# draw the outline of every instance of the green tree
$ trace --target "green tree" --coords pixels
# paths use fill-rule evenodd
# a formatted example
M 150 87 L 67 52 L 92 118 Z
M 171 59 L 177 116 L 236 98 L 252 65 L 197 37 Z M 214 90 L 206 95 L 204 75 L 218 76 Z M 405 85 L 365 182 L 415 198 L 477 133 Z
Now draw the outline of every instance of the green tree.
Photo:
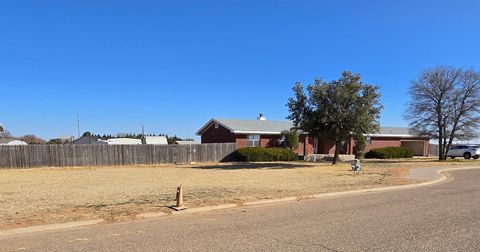
M 92 136 L 92 133 L 88 131 L 87 131 L 83 133 L 82 137 L 88 137 Z
M 355 158 L 360 158 L 363 156 L 365 147 L 366 147 L 366 141 L 365 137 L 363 133 L 356 133 L 354 137 L 355 143 L 355 151 L 354 149 Z
M 297 130 L 286 130 L 282 132 L 282 136 L 284 139 L 284 145 L 291 150 L 297 149 L 299 145 L 299 135 Z
M 296 128 L 314 135 L 330 138 L 335 141 L 335 154 L 333 160 L 333 164 L 337 164 L 342 141 L 347 141 L 351 136 L 353 132 L 369 133 L 378 131 L 380 112 L 383 106 L 380 103 L 380 95 L 376 86 L 362 82 L 360 74 L 353 74 L 348 71 L 344 71 L 339 79 L 327 82 L 319 78 L 315 79 L 314 83 L 309 85 L 305 89 L 301 83 L 297 82 L 293 88 L 294 96 L 289 99 L 287 104 L 289 111 L 288 119 L 292 120 Z
M 57 139 L 51 139 L 46 143 L 49 144 L 63 144 L 63 141 L 61 139 L 55 138 Z

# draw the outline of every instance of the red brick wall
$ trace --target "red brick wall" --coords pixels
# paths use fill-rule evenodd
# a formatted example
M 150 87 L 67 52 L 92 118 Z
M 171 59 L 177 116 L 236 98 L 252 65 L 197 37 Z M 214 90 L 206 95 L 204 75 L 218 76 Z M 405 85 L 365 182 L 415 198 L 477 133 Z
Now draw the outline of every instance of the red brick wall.
M 278 146 L 279 141 L 281 137 L 279 136 L 281 135 L 260 135 L 260 147 L 273 147 Z M 239 148 L 246 147 L 247 145 L 247 135 L 245 134 L 239 134 L 235 135 L 235 136 L 238 149 Z
M 280 142 L 281 136 L 279 135 L 261 135 L 260 138 L 260 146 L 263 147 L 274 147 L 279 145 L 279 140 Z
M 237 148 L 242 148 L 247 146 L 247 135 L 235 135 L 236 139 Z
M 235 135 L 229 130 L 219 124 L 218 129 L 215 129 L 215 126 L 213 122 L 208 128 L 201 136 L 201 142 L 204 143 L 222 143 L 235 142 L 236 140 Z
M 387 147 L 400 147 L 401 145 L 401 138 L 381 138 L 373 137 L 371 138 L 371 142 L 370 144 L 367 142 L 364 152 L 367 152 L 371 150 L 371 149 Z
M 390 137 L 391 138 L 380 137 L 382 138 L 376 137 L 372 137 L 371 140 L 371 144 L 367 143 L 364 151 L 365 153 L 371 150 L 371 149 L 387 147 L 401 147 L 401 141 L 404 140 L 410 140 L 423 141 L 424 143 L 424 156 L 428 156 L 429 151 L 428 148 L 429 148 L 428 139 L 420 138 L 410 138 L 406 139 Z
M 302 134 L 299 138 L 299 146 L 295 152 L 300 155 L 303 156 L 303 155 L 314 154 L 314 137 L 303 135 Z M 307 142 L 305 145 L 305 140 L 307 140 Z M 305 147 L 306 145 L 306 149 Z
M 334 154 L 335 150 L 335 144 L 333 140 L 325 138 L 319 138 L 318 143 L 318 154 Z

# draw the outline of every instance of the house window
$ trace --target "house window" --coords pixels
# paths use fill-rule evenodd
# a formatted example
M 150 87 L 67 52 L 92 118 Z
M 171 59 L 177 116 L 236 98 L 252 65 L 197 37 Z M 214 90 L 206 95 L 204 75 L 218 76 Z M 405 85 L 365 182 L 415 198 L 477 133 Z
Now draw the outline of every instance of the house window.
M 366 136 L 366 144 L 372 144 L 372 140 L 370 136 Z
M 260 145 L 260 135 L 258 134 L 250 134 L 252 135 L 247 135 L 247 147 L 259 147 Z
M 215 123 L 215 129 L 218 129 L 219 128 L 219 124 L 217 123 Z
M 278 145 L 281 146 L 286 146 L 285 138 L 284 134 L 283 136 L 282 134 L 278 141 Z

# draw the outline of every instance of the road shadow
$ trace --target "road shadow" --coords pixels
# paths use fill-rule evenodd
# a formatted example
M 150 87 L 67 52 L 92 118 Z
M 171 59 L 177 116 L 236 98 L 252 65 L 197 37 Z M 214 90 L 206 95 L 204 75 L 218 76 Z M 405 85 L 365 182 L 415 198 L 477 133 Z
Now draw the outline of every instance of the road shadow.
M 194 166 L 191 168 L 204 169 L 215 169 L 227 170 L 250 169 L 292 169 L 306 167 L 312 167 L 312 165 L 297 163 L 279 162 L 277 163 L 236 163 L 224 164 L 208 165 Z

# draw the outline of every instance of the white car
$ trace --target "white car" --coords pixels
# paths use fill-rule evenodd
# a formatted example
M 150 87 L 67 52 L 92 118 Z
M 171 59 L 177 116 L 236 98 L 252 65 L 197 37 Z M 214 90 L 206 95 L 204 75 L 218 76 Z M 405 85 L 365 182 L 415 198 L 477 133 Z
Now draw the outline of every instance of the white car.
M 453 159 L 456 157 L 464 157 L 465 159 L 469 159 L 473 157 L 474 159 L 478 159 L 480 156 L 480 147 L 476 145 L 457 145 L 449 148 L 448 154 L 447 156 Z

